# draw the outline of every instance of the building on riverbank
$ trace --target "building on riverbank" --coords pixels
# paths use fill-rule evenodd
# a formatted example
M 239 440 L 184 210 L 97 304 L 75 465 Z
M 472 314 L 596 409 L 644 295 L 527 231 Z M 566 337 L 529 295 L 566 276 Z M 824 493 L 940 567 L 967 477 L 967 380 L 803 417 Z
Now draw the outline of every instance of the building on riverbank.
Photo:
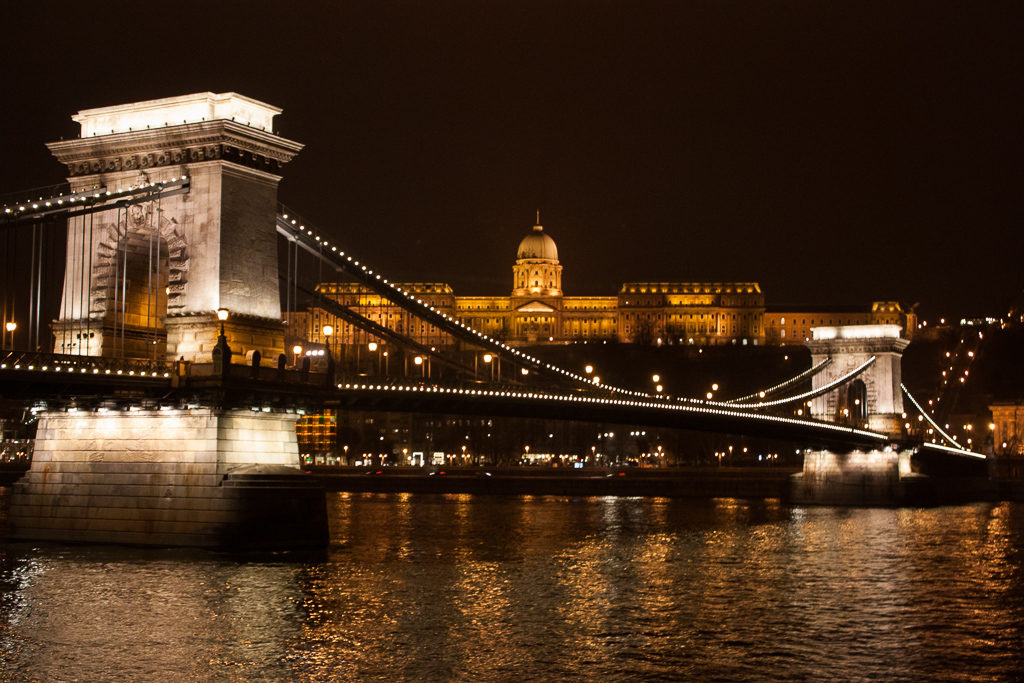
M 543 228 L 539 221 L 519 243 L 512 269 L 512 288 L 509 296 L 464 296 L 457 293 L 445 282 L 410 282 L 398 286 L 440 312 L 457 318 L 482 333 L 514 345 L 606 341 L 642 344 L 684 344 L 701 346 L 785 344 L 801 343 L 810 336 L 810 328 L 818 325 L 899 324 L 907 335 L 917 326 L 914 314 L 893 301 L 875 302 L 869 307 L 791 307 L 766 309 L 764 294 L 758 282 L 633 281 L 623 283 L 615 296 L 565 296 L 562 284 L 563 271 L 555 241 Z M 451 337 L 357 283 L 321 283 L 317 290 L 372 321 L 426 345 L 443 347 L 451 344 Z M 313 308 L 308 315 L 308 341 L 336 346 L 338 351 L 378 340 L 321 309 Z

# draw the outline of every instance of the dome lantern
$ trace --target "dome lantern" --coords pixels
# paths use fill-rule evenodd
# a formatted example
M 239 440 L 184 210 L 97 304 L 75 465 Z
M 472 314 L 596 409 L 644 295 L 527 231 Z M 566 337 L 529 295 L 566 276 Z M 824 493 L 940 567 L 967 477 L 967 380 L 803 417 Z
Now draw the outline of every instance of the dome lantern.
M 537 212 L 537 220 L 531 232 L 522 239 L 517 250 L 517 258 L 513 270 L 514 296 L 562 296 L 561 285 L 561 273 L 562 267 L 559 263 L 557 247 L 554 240 L 544 231 Z

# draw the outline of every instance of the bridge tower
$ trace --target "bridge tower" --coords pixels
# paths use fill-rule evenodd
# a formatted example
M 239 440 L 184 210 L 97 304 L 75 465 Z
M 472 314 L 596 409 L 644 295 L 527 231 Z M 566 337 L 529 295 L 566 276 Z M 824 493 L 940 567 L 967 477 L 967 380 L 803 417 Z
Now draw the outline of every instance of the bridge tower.
M 152 399 L 136 398 L 134 403 L 46 410 L 40 414 L 31 470 L 12 490 L 7 529 L 14 538 L 64 541 L 277 549 L 326 543 L 325 492 L 300 470 L 294 423 L 298 416 L 286 406 L 242 409 L 232 400 L 231 365 L 213 363 L 220 330 L 219 309 L 228 310 L 223 333 L 234 357 L 244 362 L 250 350 L 271 362 L 284 349 L 277 262 L 276 205 L 280 168 L 303 147 L 272 133 L 272 121 L 279 109 L 236 93 L 206 93 L 82 111 L 72 118 L 81 124 L 81 137 L 48 145 L 66 168 L 73 191 L 111 191 L 175 180 L 182 192 L 69 219 L 64 289 L 59 319 L 53 325 L 55 353 L 208 363 L 207 393 L 183 405 L 159 405 Z
M 900 326 L 884 325 L 854 325 L 831 327 L 817 327 L 812 329 L 813 339 L 807 343 L 812 355 L 812 366 L 831 358 L 831 363 L 813 378 L 813 386 L 816 390 L 853 371 L 873 358 L 873 362 L 855 379 L 844 386 L 813 399 L 811 406 L 811 416 L 817 419 L 848 424 L 852 426 L 895 435 L 899 433 L 903 408 L 901 386 L 901 356 L 909 341 L 900 337 Z
M 268 362 L 284 351 L 284 332 L 281 324 L 275 222 L 280 168 L 302 149 L 302 145 L 273 134 L 273 117 L 282 110 L 237 93 L 204 93 L 84 110 L 71 117 L 82 126 L 79 138 L 47 144 L 50 151 L 65 165 L 72 192 L 101 188 L 113 192 L 143 184 L 188 178 L 187 192 L 69 219 L 64 287 L 59 319 L 53 323 L 54 353 L 209 362 L 219 331 L 216 310 L 229 311 L 224 333 L 238 360 L 254 349 Z
M 900 337 L 900 327 L 896 325 L 850 325 L 846 326 L 812 328 L 813 339 L 808 342 L 812 357 L 812 366 L 831 358 L 831 363 L 813 378 L 813 388 L 820 388 L 870 362 L 856 378 L 812 400 L 810 413 L 814 418 L 896 436 L 900 433 L 903 409 L 901 385 L 901 357 L 909 341 Z M 803 473 L 795 475 L 792 494 L 796 502 L 865 505 L 891 505 L 911 500 L 922 478 L 911 470 L 911 451 L 885 447 L 880 449 L 844 451 L 828 449 L 804 451 Z

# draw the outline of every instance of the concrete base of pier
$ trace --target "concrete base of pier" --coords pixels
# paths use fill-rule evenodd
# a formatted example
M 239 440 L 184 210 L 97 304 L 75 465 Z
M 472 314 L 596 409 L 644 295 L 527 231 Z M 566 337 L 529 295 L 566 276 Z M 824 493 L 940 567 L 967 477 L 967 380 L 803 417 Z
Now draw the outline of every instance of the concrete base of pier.
M 40 416 L 32 465 L 28 474 L 11 491 L 8 537 L 20 539 L 260 550 L 280 550 L 326 546 L 327 532 L 324 490 L 315 479 L 299 470 L 293 414 L 200 408 L 183 410 L 140 410 L 101 412 L 49 412 Z
M 803 472 L 793 476 L 791 499 L 794 503 L 833 505 L 889 506 L 910 503 L 916 498 L 924 477 L 911 471 L 912 451 L 877 450 L 840 453 L 824 450 L 805 452 Z

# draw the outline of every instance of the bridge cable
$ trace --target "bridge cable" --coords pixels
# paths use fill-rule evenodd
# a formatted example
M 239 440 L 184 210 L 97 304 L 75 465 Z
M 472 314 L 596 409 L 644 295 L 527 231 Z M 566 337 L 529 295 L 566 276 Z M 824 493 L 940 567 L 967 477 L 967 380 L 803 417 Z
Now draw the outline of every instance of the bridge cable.
M 743 408 L 744 409 L 770 407 L 791 403 L 821 396 L 854 379 L 862 373 L 877 360 L 873 356 L 850 372 L 823 386 L 801 394 L 771 401 L 766 401 L 752 404 L 734 405 L 722 402 L 704 401 L 705 405 L 724 406 L 735 409 Z
M 721 403 L 730 404 L 738 404 L 756 398 L 762 398 L 787 388 L 815 375 L 832 363 L 831 356 L 817 365 L 810 368 L 780 383 L 770 387 L 748 395 L 724 401 Z
M 129 246 L 129 224 L 130 218 L 128 208 L 125 206 L 124 217 L 124 233 L 122 245 L 122 259 L 121 296 L 120 337 L 121 357 L 126 358 L 125 340 L 127 281 L 127 257 Z
M 83 268 L 87 268 L 87 277 L 86 308 L 83 312 L 86 326 L 86 335 L 85 340 L 86 346 L 85 355 L 90 355 L 90 349 L 92 334 L 91 325 L 92 295 L 92 277 L 93 255 L 93 242 L 95 229 L 94 220 L 94 214 L 89 214 L 89 228 L 88 265 L 83 264 Z
M 942 429 L 927 413 L 916 400 L 902 382 L 900 386 L 903 392 L 926 421 L 937 431 L 939 435 L 956 448 L 965 452 L 971 452 L 960 444 L 951 436 Z
M 310 297 L 320 305 L 329 313 L 337 318 L 345 321 L 355 327 L 402 346 L 406 346 L 420 353 L 435 358 L 441 363 L 468 373 L 473 369 L 467 365 L 446 357 L 430 347 L 414 340 L 353 311 L 350 307 L 343 305 L 324 294 L 298 286 L 300 291 Z
M 605 384 L 595 385 L 584 377 L 526 354 L 480 332 L 456 319 L 440 312 L 389 281 L 344 253 L 333 248 L 333 254 L 322 251 L 327 243 L 316 234 L 314 239 L 312 230 L 302 230 L 288 218 L 286 212 L 282 212 L 277 219 L 278 232 L 286 236 L 293 235 L 301 239 L 297 241 L 306 251 L 345 272 L 367 287 L 454 337 L 470 341 L 478 346 L 489 347 L 501 354 L 510 354 L 513 360 L 540 370 L 547 369 L 556 375 L 561 374 L 591 388 L 596 387 L 612 393 L 619 392 L 635 396 L 648 396 L 645 393 Z
M 28 322 L 27 326 L 28 344 L 28 349 L 33 349 L 33 323 L 35 319 L 35 289 L 34 291 L 35 278 L 37 237 L 38 233 L 38 223 L 33 223 L 32 227 L 30 267 L 29 280 L 28 303 Z

